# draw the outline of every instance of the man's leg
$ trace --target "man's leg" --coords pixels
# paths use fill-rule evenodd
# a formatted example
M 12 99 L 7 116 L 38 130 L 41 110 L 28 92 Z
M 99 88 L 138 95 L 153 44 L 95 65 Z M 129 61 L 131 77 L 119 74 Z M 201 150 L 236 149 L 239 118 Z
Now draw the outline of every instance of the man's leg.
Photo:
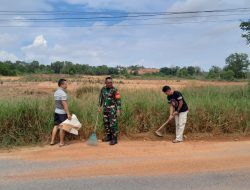
M 179 114 L 179 126 L 177 131 L 176 140 L 181 141 L 183 141 L 183 135 L 187 119 L 187 113 L 189 112 L 182 112 L 180 113 Z
M 52 133 L 51 143 L 49 144 L 54 145 L 55 144 L 55 140 L 58 129 L 58 126 L 54 126 Z
M 60 146 L 66 145 L 65 144 L 64 139 L 65 135 L 65 131 L 61 128 L 60 129 Z
M 176 115 L 175 118 L 176 132 L 176 136 L 175 140 L 177 140 L 177 138 L 179 130 L 179 115 Z
M 110 145 L 114 145 L 118 143 L 118 139 L 117 141 L 119 131 L 118 128 L 118 124 L 116 111 L 114 109 L 111 113 L 110 122 L 110 126 L 111 130 L 112 140 L 110 144 Z
M 111 140 L 111 135 L 110 122 L 110 118 L 109 113 L 105 112 L 104 113 L 103 120 L 105 131 L 105 137 L 103 138 L 103 142 L 107 142 Z

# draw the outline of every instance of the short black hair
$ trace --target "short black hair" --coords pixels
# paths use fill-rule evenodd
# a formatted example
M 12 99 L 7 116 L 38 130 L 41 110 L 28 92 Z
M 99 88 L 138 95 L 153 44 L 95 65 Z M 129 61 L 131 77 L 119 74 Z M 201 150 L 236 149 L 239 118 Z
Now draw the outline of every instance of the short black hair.
M 67 81 L 66 79 L 60 79 L 58 82 L 58 86 L 60 87 L 63 83 Z
M 172 89 L 171 88 L 170 86 L 164 86 L 162 89 L 163 92 L 166 92 Z
M 112 80 L 112 77 L 106 77 L 105 81 L 110 80 Z

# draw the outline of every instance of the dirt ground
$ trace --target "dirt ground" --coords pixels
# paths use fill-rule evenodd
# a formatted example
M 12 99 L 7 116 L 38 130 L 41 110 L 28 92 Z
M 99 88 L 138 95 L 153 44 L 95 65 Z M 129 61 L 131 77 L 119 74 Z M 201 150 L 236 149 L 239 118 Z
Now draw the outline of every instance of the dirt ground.
M 30 168 L 23 169 L 18 172 L 10 172 L 2 176 L 6 179 L 11 180 L 20 180 L 43 179 L 85 177 L 104 176 L 115 176 L 124 175 L 128 176 L 159 175 L 177 175 L 181 173 L 190 173 L 231 170 L 246 169 L 250 169 L 250 141 L 215 141 L 211 142 L 205 141 L 189 141 L 184 143 L 174 144 L 168 141 L 121 141 L 117 146 L 111 146 L 105 143 L 99 143 L 97 147 L 88 146 L 86 142 L 76 143 L 60 148 L 56 145 L 52 147 L 48 146 L 43 147 L 21 148 L 7 152 L 7 151 L 0 153 L 0 164 L 2 160 L 18 160 L 20 165 L 24 164 L 23 167 L 30 165 Z M 18 170 L 19 165 L 12 169 L 13 171 Z M 35 167 L 34 163 L 41 166 L 42 167 Z

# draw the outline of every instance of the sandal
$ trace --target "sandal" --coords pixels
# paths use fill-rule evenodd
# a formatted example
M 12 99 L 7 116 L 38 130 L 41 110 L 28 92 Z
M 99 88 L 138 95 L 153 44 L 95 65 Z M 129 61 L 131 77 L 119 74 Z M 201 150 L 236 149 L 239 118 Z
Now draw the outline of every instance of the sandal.
M 59 147 L 63 147 L 68 145 L 70 145 L 65 143 L 63 144 L 59 144 Z

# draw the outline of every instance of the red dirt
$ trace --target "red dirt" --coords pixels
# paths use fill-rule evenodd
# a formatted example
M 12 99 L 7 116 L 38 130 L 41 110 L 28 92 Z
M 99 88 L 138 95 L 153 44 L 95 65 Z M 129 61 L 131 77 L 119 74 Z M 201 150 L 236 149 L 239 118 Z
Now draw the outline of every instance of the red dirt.
M 40 163 L 46 163 L 54 161 L 65 161 L 74 163 L 76 161 L 89 161 L 95 164 L 76 166 L 65 166 L 59 169 L 43 168 L 45 169 L 19 173 L 5 178 L 7 179 L 42 179 L 72 177 L 84 177 L 110 175 L 155 175 L 172 174 L 230 170 L 248 168 L 250 167 L 250 141 L 226 142 L 208 142 L 203 141 L 193 142 L 195 141 L 177 144 L 173 144 L 167 141 L 122 141 L 116 146 L 110 147 L 108 144 L 101 143 L 96 147 L 87 146 L 86 143 L 77 143 L 61 148 L 57 146 L 51 147 L 48 146 L 35 148 L 25 148 L 7 153 L 0 154 L 0 159 L 19 159 L 27 161 L 34 161 Z

